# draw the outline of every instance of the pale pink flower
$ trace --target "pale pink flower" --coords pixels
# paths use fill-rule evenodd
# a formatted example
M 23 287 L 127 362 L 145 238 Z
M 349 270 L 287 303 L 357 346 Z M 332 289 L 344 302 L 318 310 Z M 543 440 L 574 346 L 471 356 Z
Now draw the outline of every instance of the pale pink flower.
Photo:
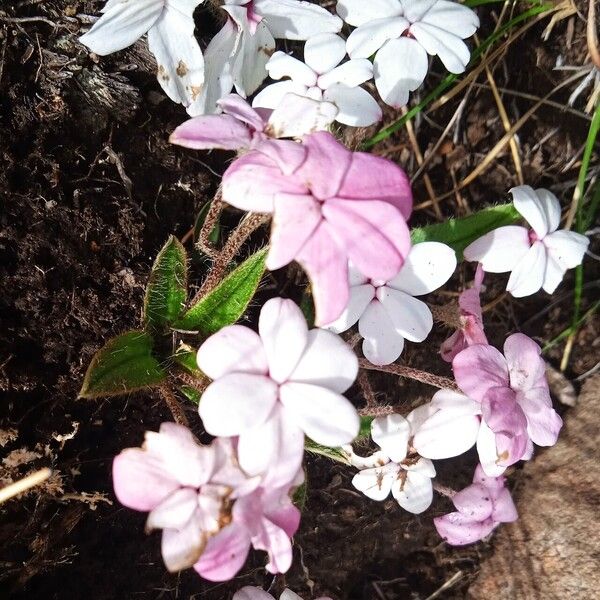
M 232 600 L 274 600 L 274 596 L 257 587 L 250 586 L 246 586 L 234 594 Z M 285 589 L 280 596 L 278 600 L 303 600 L 300 596 L 288 589 Z M 328 597 L 320 597 L 315 600 L 332 600 Z
M 224 114 L 199 116 L 188 120 L 175 129 L 170 138 L 171 143 L 194 149 L 248 150 L 271 139 L 297 137 L 326 127 L 334 118 L 337 110 L 333 103 L 321 102 L 291 93 L 283 98 L 281 106 L 275 110 L 261 109 L 253 109 L 246 100 L 236 94 L 230 94 L 217 102 Z
M 294 477 L 302 462 L 305 434 L 318 443 L 328 446 L 337 446 L 351 442 L 359 431 L 359 419 L 355 408 L 342 394 L 353 384 L 358 371 L 358 361 L 351 349 L 339 336 L 321 329 L 309 330 L 302 312 L 292 301 L 278 298 L 267 301 L 260 312 L 258 334 L 246 327 L 238 325 L 226 327 L 207 339 L 198 350 L 198 365 L 203 372 L 214 380 L 203 394 L 199 409 L 206 430 L 214 436 L 239 436 L 238 453 L 241 467 L 252 476 L 267 473 L 266 479 L 270 487 L 282 486 Z
M 148 511 L 147 530 L 162 529 L 162 555 L 168 570 L 174 572 L 191 566 L 196 562 L 210 537 L 219 532 L 221 519 L 226 511 L 226 502 L 238 493 L 247 493 L 260 483 L 259 479 L 249 480 L 231 460 L 233 453 L 228 440 L 214 440 L 211 446 L 202 446 L 198 444 L 189 430 L 173 423 L 162 423 L 159 432 L 146 432 L 144 448 L 129 448 L 120 453 L 113 461 L 113 483 L 117 499 L 127 507 L 141 511 Z
M 427 304 L 415 297 L 427 294 L 441 287 L 453 274 L 457 263 L 454 251 L 444 244 L 436 242 L 422 242 L 412 247 L 399 273 L 389 281 L 372 280 L 364 276 L 350 264 L 350 298 L 347 307 L 338 319 L 324 327 L 338 333 L 348 330 L 358 321 L 359 332 L 364 339 L 362 347 L 365 357 L 375 365 L 385 365 L 393 363 L 402 353 L 406 339 L 412 342 L 422 342 L 427 338 L 433 326 L 433 317 Z
M 504 477 L 487 477 L 482 467 L 478 465 L 474 475 L 473 484 L 454 495 L 452 499 L 457 511 L 434 519 L 435 527 L 442 538 L 451 545 L 458 546 L 470 544 L 485 538 L 501 523 L 517 521 L 518 516 L 517 511 L 509 491 L 505 486 L 506 481 Z
M 461 328 L 454 332 L 447 340 L 442 343 L 440 350 L 443 360 L 451 362 L 457 354 L 469 346 L 476 344 L 488 344 L 484 331 L 482 310 L 480 300 L 480 294 L 484 276 L 484 272 L 480 264 L 477 267 L 473 286 L 463 291 L 459 297 L 459 307 Z
M 388 281 L 398 273 L 410 248 L 410 236 L 406 222 L 412 209 L 412 195 L 407 177 L 401 169 L 388 160 L 363 153 L 349 151 L 327 132 L 318 132 L 305 137 L 302 145 L 281 140 L 276 147 L 257 148 L 235 161 L 223 176 L 223 199 L 242 210 L 274 214 L 267 268 L 274 270 L 296 260 L 304 267 L 311 281 L 316 310 L 316 325 L 334 322 L 346 307 L 349 297 L 348 260 L 364 275 L 371 279 Z
M 585 236 L 575 232 L 558 229 L 560 223 L 561 209 L 558 199 L 546 189 L 535 190 L 526 185 L 510 189 L 516 210 L 528 221 L 532 229 L 519 226 L 509 226 L 501 227 L 483 236 L 468 246 L 463 253 L 467 260 L 480 262 L 485 272 L 500 273 L 511 272 L 506 288 L 514 297 L 526 297 L 542 289 L 550 294 L 554 292 L 562 280 L 566 271 L 580 265 L 590 240 Z

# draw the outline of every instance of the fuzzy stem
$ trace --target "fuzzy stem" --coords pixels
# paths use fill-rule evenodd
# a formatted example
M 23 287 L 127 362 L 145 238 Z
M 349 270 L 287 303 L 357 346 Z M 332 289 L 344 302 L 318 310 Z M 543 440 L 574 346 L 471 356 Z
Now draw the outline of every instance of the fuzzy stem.
M 375 417 L 375 418 L 388 416 L 397 413 L 393 406 L 387 405 L 383 406 L 369 406 L 359 409 L 358 408 L 358 412 L 359 416 L 370 417 Z
M 433 489 L 441 495 L 446 497 L 452 499 L 457 492 L 453 489 L 433 481 Z
M 374 392 L 367 375 L 364 371 L 359 371 L 357 381 L 365 398 L 366 402 L 366 408 L 371 409 L 377 406 L 377 401 Z
M 222 192 L 220 186 L 211 203 L 211 205 L 207 213 L 196 243 L 196 247 L 202 252 L 213 259 L 217 259 L 219 255 L 219 251 L 212 246 L 209 237 L 215 226 L 222 212 L 224 204 L 222 200 Z
M 189 428 L 189 422 L 179 402 L 171 390 L 168 386 L 163 385 L 158 388 L 162 397 L 169 409 L 173 417 L 174 421 L 178 424 Z
M 427 384 L 442 389 L 448 389 L 454 391 L 460 392 L 460 390 L 454 381 L 445 377 L 435 375 L 428 372 L 400 365 L 395 364 L 383 366 L 378 366 L 371 364 L 367 359 L 359 359 L 359 367 L 366 370 L 373 370 L 391 374 L 407 378 Z

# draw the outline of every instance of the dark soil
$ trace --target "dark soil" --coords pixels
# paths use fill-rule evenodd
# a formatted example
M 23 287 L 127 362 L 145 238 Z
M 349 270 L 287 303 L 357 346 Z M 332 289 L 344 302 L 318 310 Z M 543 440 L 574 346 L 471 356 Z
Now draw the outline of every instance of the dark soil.
M 111 492 L 111 458 L 125 447 L 140 445 L 145 431 L 172 417 L 159 398 L 147 393 L 96 401 L 76 400 L 83 374 L 95 350 L 108 338 L 139 324 L 144 287 L 153 258 L 171 232 L 181 238 L 189 230 L 200 207 L 212 197 L 230 155 L 189 152 L 168 144 L 168 135 L 185 117 L 184 111 L 164 97 L 153 75 L 153 64 L 142 44 L 99 61 L 75 41 L 85 15 L 97 15 L 103 2 L 70 0 L 0 2 L 0 105 L 0 430 L 17 430 L 1 451 L 3 458 L 21 447 L 40 455 L 10 471 L 11 478 L 48 465 L 62 478 L 43 490 L 0 507 L 0 596 L 25 599 L 227 598 L 244 584 L 288 586 L 306 597 L 326 593 L 335 598 L 425 599 L 455 575 L 458 582 L 440 597 L 463 598 L 491 543 L 453 550 L 440 542 L 430 519 L 448 509 L 447 501 L 437 498 L 430 510 L 417 518 L 403 511 L 393 502 L 373 503 L 353 490 L 350 470 L 321 458 L 307 458 L 308 496 L 301 528 L 295 539 L 295 564 L 288 575 L 275 578 L 264 573 L 264 555 L 255 552 L 236 581 L 220 585 L 204 582 L 192 571 L 170 576 L 161 563 L 158 535 L 144 535 L 145 516 L 120 507 Z M 568 206 L 580 163 L 571 160 L 585 142 L 589 121 L 548 105 L 535 113 L 519 134 L 527 183 L 553 188 Z M 585 62 L 584 22 L 577 17 L 558 23 L 547 44 L 541 41 L 542 22 L 512 46 L 495 71 L 497 86 L 539 97 L 551 91 L 565 75 L 551 70 L 559 53 L 569 65 Z M 428 171 L 437 193 L 450 190 L 479 163 L 504 132 L 486 77 L 482 77 L 459 124 L 457 144 L 444 144 Z M 503 299 L 485 316 L 491 342 L 501 344 L 506 334 L 520 329 L 544 343 L 570 325 L 573 278 L 571 273 L 551 301 L 542 295 L 523 300 Z M 500 200 L 515 182 L 510 154 L 506 149 L 470 187 L 440 205 L 444 216 L 460 215 Z M 427 400 L 433 390 L 377 374 L 371 381 L 383 403 L 397 404 L 403 412 Z M 578 335 L 567 374 L 573 378 L 592 368 L 597 359 L 598 321 L 590 320 Z M 426 346 L 408 345 L 402 359 L 408 364 L 448 376 L 450 370 L 431 351 L 448 333 L 440 324 Z M 460 98 L 414 124 L 422 150 L 432 147 L 457 107 Z M 469 481 L 476 458 L 472 455 L 438 464 L 441 482 L 458 488 Z M 410 174 L 417 170 L 404 132 L 377 146 L 376 151 L 402 164 Z M 504 99 L 512 123 L 531 107 L 532 101 L 506 93 Z M 597 291 L 597 267 L 586 269 L 584 311 Z M 499 276 L 485 293 L 484 304 L 501 296 L 503 281 Z M 457 289 L 473 275 L 465 265 L 447 289 Z M 428 206 L 416 212 L 415 223 L 433 221 L 436 214 Z M 482 8 L 483 37 L 493 29 L 493 12 Z M 199 30 L 213 32 L 217 24 L 200 10 Z M 559 344 L 546 356 L 557 367 L 565 344 Z M 429 197 L 420 178 L 415 190 L 417 205 Z M 564 104 L 573 87 L 557 93 L 552 100 Z M 278 277 L 264 292 L 274 295 L 284 277 Z M 12 18 L 43 17 L 53 22 L 18 21 Z M 199 426 L 193 405 L 187 408 L 195 427 Z M 360 405 L 360 392 L 353 389 L 349 396 Z M 430 301 L 441 304 L 449 298 L 439 294 Z M 195 265 L 198 281 L 203 273 L 201 265 Z M 572 45 L 566 44 L 573 26 Z

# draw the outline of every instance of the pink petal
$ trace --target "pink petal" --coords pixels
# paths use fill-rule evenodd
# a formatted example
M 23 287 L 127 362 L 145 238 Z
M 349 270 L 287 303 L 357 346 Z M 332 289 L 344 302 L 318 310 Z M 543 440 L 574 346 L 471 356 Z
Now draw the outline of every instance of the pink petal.
M 306 187 L 294 178 L 286 177 L 268 155 L 256 151 L 251 151 L 233 162 L 223 176 L 223 199 L 231 205 L 244 210 L 267 213 L 272 213 L 275 195 L 282 192 L 300 195 L 306 193 Z
M 239 373 L 233 373 L 220 378 L 209 385 L 202 396 L 199 408 L 199 413 L 207 432 L 212 435 L 229 437 L 238 435 L 265 422 L 277 401 L 278 395 L 278 386 L 271 378 L 259 375 Z
M 403 265 L 404 259 L 410 249 L 410 235 L 404 218 L 397 208 L 386 202 L 376 200 L 364 201 L 333 199 L 323 203 L 323 215 L 344 245 L 345 252 L 356 268 L 366 276 L 372 279 L 388 280 L 394 277 Z
M 260 588 L 256 587 L 246 586 L 234 594 L 232 600 L 274 600 L 274 597 Z
M 298 508 L 293 504 L 287 491 L 277 490 L 268 490 L 263 493 L 262 499 L 264 515 L 274 524 L 283 530 L 290 539 L 297 531 L 299 527 L 301 518 L 301 514 Z M 300 483 L 296 482 L 297 486 Z
M 129 448 L 120 453 L 113 461 L 112 475 L 115 494 L 120 503 L 137 511 L 149 511 L 153 509 L 178 488 L 179 484 L 170 473 L 166 471 L 162 462 L 141 449 L 135 448 Z
M 213 379 L 217 379 L 234 372 L 240 372 L 266 375 L 268 371 L 268 364 L 261 339 L 256 333 L 247 327 L 238 325 L 232 325 L 222 329 L 208 338 L 199 349 L 197 355 L 198 366 L 207 376 Z
M 505 226 L 494 230 L 478 239 L 465 248 L 464 253 L 465 260 L 480 262 L 485 272 L 500 273 L 512 271 L 518 265 L 530 248 L 529 233 L 526 228 L 518 226 Z
M 515 522 L 518 518 L 517 510 L 512 498 L 509 489 L 503 488 L 494 502 L 494 508 L 492 513 L 492 517 L 495 522 Z
M 251 107 L 245 99 L 236 94 L 230 94 L 216 102 L 225 113 L 244 123 L 257 132 L 262 132 L 265 126 L 265 122 L 259 113 Z
M 406 220 L 411 216 L 413 199 L 409 180 L 404 171 L 392 162 L 383 158 L 360 152 L 353 152 L 352 161 L 337 195 L 340 198 L 359 200 L 378 200 L 387 202 L 395 206 Z
M 275 298 L 268 301 L 262 308 L 259 319 L 259 331 L 265 350 L 269 366 L 270 377 L 276 382 L 281 383 L 287 379 L 298 363 L 307 345 L 308 329 L 305 318 L 301 310 L 293 301 L 280 298 Z
M 275 196 L 274 207 L 274 215 L 272 223 L 269 254 L 266 263 L 268 269 L 275 270 L 284 266 L 295 259 L 322 219 L 320 206 L 311 195 L 295 195 L 282 193 Z
M 338 446 L 352 442 L 358 433 L 360 425 L 360 420 L 354 407 L 346 398 L 335 392 L 323 387 L 304 383 L 286 382 L 280 389 L 280 398 L 285 408 L 286 418 L 292 419 L 313 441 L 326 446 Z
M 501 476 L 487 476 L 481 464 L 478 464 L 474 472 L 473 483 L 480 484 L 487 488 L 491 493 L 493 498 L 496 498 L 500 490 L 504 488 L 506 482 L 506 478 Z
M 532 441 L 539 446 L 551 446 L 556 443 L 563 423 L 562 419 L 548 403 L 550 399 L 547 388 L 535 388 L 526 392 L 524 396 L 519 398 L 519 403 L 526 417 L 527 423 L 527 431 Z
M 476 521 L 482 521 L 489 518 L 492 515 L 493 507 L 492 499 L 489 490 L 481 484 L 473 484 L 458 492 L 453 496 L 452 500 L 455 506 L 464 516 Z
M 459 512 L 454 512 L 443 516 L 434 518 L 434 524 L 440 536 L 449 544 L 455 546 L 460 546 L 470 544 L 481 540 L 486 537 L 492 532 L 496 525 L 491 518 L 481 522 L 470 519 Z
M 462 391 L 474 400 L 481 401 L 488 390 L 493 387 L 507 387 L 509 383 L 509 374 L 505 358 L 497 349 L 487 345 L 473 345 L 460 352 L 454 359 L 452 364 L 455 377 L 458 384 Z
M 289 140 L 267 139 L 257 144 L 255 150 L 269 157 L 285 176 L 290 176 L 294 174 L 306 160 L 307 155 L 306 148 L 302 145 L 294 141 Z
M 249 535 L 246 529 L 233 523 L 223 528 L 217 535 L 209 539 L 205 549 L 194 568 L 203 578 L 213 582 L 227 581 L 235 576 L 242 567 L 248 554 L 251 544 Z
M 205 115 L 190 119 L 175 129 L 169 139 L 171 143 L 193 149 L 201 150 L 214 148 L 228 150 L 235 150 L 249 147 L 252 140 L 252 134 L 248 127 L 232 116 L 226 115 Z
M 290 539 L 285 531 L 267 519 L 262 518 L 262 526 L 258 534 L 252 538 L 252 544 L 255 549 L 267 551 L 269 560 L 266 566 L 267 571 L 274 574 L 287 572 L 292 564 L 292 547 Z
M 164 529 L 162 534 L 161 549 L 161 553 L 166 566 L 169 571 L 173 573 L 193 566 L 199 558 L 205 546 L 206 534 L 202 529 L 200 512 L 198 509 L 181 529 Z
M 306 136 L 303 140 L 303 145 L 308 149 L 307 159 L 298 174 L 310 188 L 316 198 L 323 200 L 336 196 L 344 181 L 352 160 L 352 153 L 342 145 L 329 132 L 317 132 Z
M 543 387 L 548 388 L 545 372 L 545 364 L 541 356 L 541 349 L 537 343 L 526 335 L 520 333 L 516 333 L 507 338 L 504 345 L 504 353 L 508 367 L 510 379 L 511 388 L 516 391 L 520 391 L 524 392 L 532 388 Z
M 331 332 L 319 329 L 309 331 L 305 349 L 297 365 L 288 380 L 300 383 L 307 383 L 324 387 L 339 393 L 345 392 L 355 381 L 358 371 L 358 360 L 351 348 L 341 337 Z
M 311 283 L 311 289 L 316 309 L 315 325 L 319 326 L 334 321 L 340 316 L 347 305 L 349 296 L 348 275 L 348 262 L 345 252 L 338 244 L 328 223 L 322 222 L 304 246 L 296 258 L 306 271 Z

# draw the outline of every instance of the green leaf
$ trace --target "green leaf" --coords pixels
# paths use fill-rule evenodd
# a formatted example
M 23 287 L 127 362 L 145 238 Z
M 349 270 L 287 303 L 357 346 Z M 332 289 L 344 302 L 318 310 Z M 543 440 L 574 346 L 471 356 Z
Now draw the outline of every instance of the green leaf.
M 308 497 L 308 488 L 306 480 L 306 473 L 304 482 L 297 487 L 293 493 L 292 501 L 297 508 L 302 512 L 305 508 Z
M 499 227 L 513 224 L 522 218 L 511 202 L 484 209 L 463 218 L 451 219 L 445 222 L 434 224 L 420 228 L 416 228 L 411 231 L 411 239 L 414 244 L 429 241 L 438 241 L 448 245 L 454 249 L 460 259 L 465 248 L 471 243 L 485 234 Z
M 227 276 L 220 285 L 201 299 L 194 305 L 173 325 L 176 330 L 200 332 L 205 335 L 213 334 L 225 326 L 235 323 L 244 313 L 259 285 L 265 269 L 266 248 L 254 254 Z
M 199 405 L 202 395 L 201 393 L 192 386 L 184 385 L 179 388 L 180 392 L 190 401 L 195 405 Z
M 87 370 L 79 397 L 86 398 L 92 398 L 124 394 L 160 384 L 168 377 L 152 354 L 153 346 L 152 337 L 147 332 L 139 331 L 130 331 L 108 341 L 103 348 L 96 353 Z
M 305 450 L 311 453 L 323 456 L 350 466 L 348 458 L 341 448 L 321 446 L 306 436 L 305 441 Z
M 198 368 L 197 359 L 197 350 L 186 344 L 181 343 L 174 356 L 175 361 L 189 373 L 194 376 L 199 377 L 203 376 L 202 371 Z
M 187 256 L 184 248 L 177 238 L 170 236 L 158 255 L 154 263 L 145 295 L 144 322 L 147 328 L 151 330 L 160 330 L 169 325 L 179 317 L 185 304 L 187 293 Z
M 367 438 L 370 437 L 371 431 L 371 426 L 373 421 L 375 417 L 369 416 L 360 416 L 360 429 L 358 434 L 357 439 Z

